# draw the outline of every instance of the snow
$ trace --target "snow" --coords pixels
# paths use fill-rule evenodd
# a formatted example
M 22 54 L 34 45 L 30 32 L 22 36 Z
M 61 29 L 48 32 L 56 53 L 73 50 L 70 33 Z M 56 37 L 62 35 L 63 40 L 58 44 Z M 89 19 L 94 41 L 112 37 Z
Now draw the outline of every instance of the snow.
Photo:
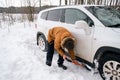
M 64 64 L 69 68 L 66 70 L 64 70 L 58 67 L 57 64 L 58 54 L 54 54 L 52 65 L 51 67 L 50 67 L 46 65 L 45 66 L 46 52 L 40 51 L 39 47 L 36 44 L 36 34 L 37 30 L 34 26 L 34 23 L 29 24 L 27 23 L 17 23 L 12 26 L 10 26 L 4 25 L 5 28 L 0 28 L 0 80 L 102 80 L 99 74 L 93 74 L 93 72 L 91 71 L 89 71 L 82 67 L 77 66 L 69 62 L 65 61 L 65 63 Z

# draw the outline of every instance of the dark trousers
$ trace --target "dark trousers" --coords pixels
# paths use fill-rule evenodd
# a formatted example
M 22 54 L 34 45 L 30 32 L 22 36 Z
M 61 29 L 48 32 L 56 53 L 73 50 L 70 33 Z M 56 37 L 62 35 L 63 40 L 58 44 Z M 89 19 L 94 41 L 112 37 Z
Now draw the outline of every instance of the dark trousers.
M 48 49 L 46 59 L 47 62 L 52 63 L 52 59 L 54 54 L 54 42 L 51 42 L 53 43 L 48 44 Z M 62 65 L 64 61 L 63 57 L 60 55 L 59 56 L 57 63 L 58 65 Z

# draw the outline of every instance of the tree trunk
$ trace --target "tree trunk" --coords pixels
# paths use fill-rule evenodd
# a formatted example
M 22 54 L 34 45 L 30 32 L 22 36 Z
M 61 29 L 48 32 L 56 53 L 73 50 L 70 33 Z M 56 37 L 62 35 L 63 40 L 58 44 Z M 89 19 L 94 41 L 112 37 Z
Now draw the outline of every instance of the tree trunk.
M 77 1 L 79 0 L 75 0 L 75 5 L 77 5 Z
M 112 0 L 110 0 L 110 7 L 112 4 Z
M 61 0 L 59 0 L 59 6 L 61 6 Z
M 40 10 L 41 12 L 41 0 L 39 0 L 39 4 Z
M 116 4 L 120 2 L 117 0 L 116 0 L 115 7 L 116 9 L 118 5 L 119 7 L 119 5 Z
M 68 1 L 66 0 L 65 1 L 65 5 L 67 5 Z

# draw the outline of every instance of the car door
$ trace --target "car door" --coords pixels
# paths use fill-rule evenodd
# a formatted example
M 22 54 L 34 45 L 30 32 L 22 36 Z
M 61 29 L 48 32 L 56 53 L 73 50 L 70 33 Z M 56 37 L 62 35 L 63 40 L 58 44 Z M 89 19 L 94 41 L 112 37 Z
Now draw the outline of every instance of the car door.
M 39 21 L 38 22 L 39 26 L 39 30 L 43 32 L 47 38 L 48 31 L 49 29 L 55 26 L 58 26 L 60 23 L 60 18 L 62 14 L 62 10 L 60 9 L 50 9 L 52 10 L 48 10 L 42 13 L 40 17 L 39 15 L 40 19 L 38 19 Z
M 93 21 L 84 13 L 80 10 L 78 9 L 70 8 L 66 8 L 68 9 L 64 9 L 64 15 L 62 17 L 61 22 L 63 22 L 63 26 L 67 28 L 71 33 L 72 31 L 72 33 L 76 39 L 77 41 L 77 43 L 75 47 L 75 52 L 77 56 L 88 61 L 91 61 L 92 63 L 92 59 L 93 57 L 91 55 L 92 43 L 93 35 L 93 31 L 94 33 L 92 25 L 94 25 Z M 91 31 L 91 33 L 87 35 L 85 31 L 82 29 L 77 29 L 75 26 L 75 22 L 80 20 L 83 20 L 87 22 L 90 27 L 89 27 Z
M 46 24 L 46 31 L 45 29 L 47 35 L 48 30 L 53 27 L 61 25 L 60 24 L 60 20 L 62 13 L 62 9 L 52 9 L 54 10 L 49 10 L 46 20 L 47 20 L 45 26 Z

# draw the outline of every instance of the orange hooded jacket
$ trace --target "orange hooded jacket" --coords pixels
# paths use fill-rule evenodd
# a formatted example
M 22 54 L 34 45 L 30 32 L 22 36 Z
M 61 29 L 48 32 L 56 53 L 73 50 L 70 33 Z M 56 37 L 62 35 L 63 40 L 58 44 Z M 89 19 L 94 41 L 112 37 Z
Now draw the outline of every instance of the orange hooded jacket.
M 61 44 L 62 40 L 66 37 L 69 37 L 74 38 L 72 34 L 66 29 L 62 27 L 55 27 L 51 29 L 50 29 L 48 33 L 48 43 L 52 42 L 53 40 L 54 42 L 54 47 L 58 53 L 62 56 L 64 55 L 64 53 L 62 49 L 61 48 Z M 76 59 L 75 58 L 75 55 L 73 50 L 70 50 L 68 51 L 72 60 Z

